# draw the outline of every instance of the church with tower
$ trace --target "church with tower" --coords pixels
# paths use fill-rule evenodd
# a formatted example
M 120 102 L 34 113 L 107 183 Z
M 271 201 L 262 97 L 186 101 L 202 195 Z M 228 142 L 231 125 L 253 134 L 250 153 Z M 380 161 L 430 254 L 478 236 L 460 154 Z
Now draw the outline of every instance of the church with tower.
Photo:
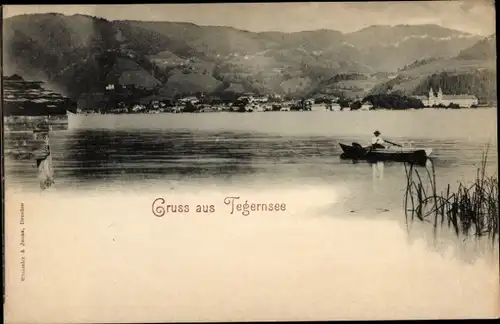
M 442 105 L 447 107 L 451 104 L 457 105 L 461 107 L 469 108 L 478 104 L 478 99 L 476 96 L 463 94 L 459 95 L 444 95 L 441 88 L 441 86 L 435 94 L 431 86 L 428 97 L 424 96 L 416 96 L 416 98 L 421 100 L 426 107 L 430 107 Z

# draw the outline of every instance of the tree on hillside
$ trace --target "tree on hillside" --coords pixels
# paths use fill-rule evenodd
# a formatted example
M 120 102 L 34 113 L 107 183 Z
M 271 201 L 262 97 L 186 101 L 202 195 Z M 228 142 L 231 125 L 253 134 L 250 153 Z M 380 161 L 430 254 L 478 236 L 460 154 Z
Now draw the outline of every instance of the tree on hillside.
M 350 107 L 350 104 L 348 100 L 343 98 L 339 99 L 339 102 L 338 102 L 341 108 L 345 108 Z
M 361 108 L 362 104 L 360 100 L 357 100 L 353 102 L 350 106 L 351 110 L 357 110 Z
M 197 108 L 192 102 L 188 101 L 185 106 L 184 110 L 182 111 L 187 112 L 196 112 L 198 109 Z
M 362 100 L 371 102 L 374 108 L 395 109 L 423 108 L 425 108 L 421 100 L 416 98 L 390 93 L 392 94 L 383 94 L 369 95 Z
M 399 68 L 398 71 L 404 71 L 412 69 L 435 61 L 443 59 L 439 57 L 432 57 L 430 58 L 420 59 L 413 62 L 413 63 L 406 65 L 402 68 Z

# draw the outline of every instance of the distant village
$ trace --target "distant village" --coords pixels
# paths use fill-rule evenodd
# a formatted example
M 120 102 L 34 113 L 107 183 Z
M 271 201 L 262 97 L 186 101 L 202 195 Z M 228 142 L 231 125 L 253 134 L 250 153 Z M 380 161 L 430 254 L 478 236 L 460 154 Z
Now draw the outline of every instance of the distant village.
M 283 98 L 280 94 L 262 95 L 251 93 L 233 94 L 229 96 L 199 93 L 195 95 L 170 97 L 160 94 L 151 94 L 143 97 L 130 100 L 130 98 L 122 95 L 128 86 L 116 85 L 108 85 L 104 93 L 82 96 L 78 101 L 77 113 L 107 113 L 112 114 L 135 113 L 193 113 L 226 112 L 313 111 L 350 111 L 358 110 L 363 111 L 381 109 L 419 109 L 428 107 L 435 108 L 474 108 L 478 106 L 478 98 L 472 95 L 443 95 L 440 87 L 435 95 L 432 88 L 429 92 L 429 96 L 406 96 L 398 94 L 382 94 L 370 95 L 362 99 L 346 99 L 331 95 L 318 95 L 308 98 L 293 99 Z
M 4 101 L 6 115 L 55 115 L 66 114 L 66 110 L 72 113 L 87 114 L 168 113 L 246 112 L 293 111 L 350 111 L 358 110 L 363 111 L 379 109 L 419 109 L 428 107 L 441 108 L 474 108 L 478 106 L 478 98 L 472 95 L 444 95 L 441 89 L 429 89 L 429 96 L 407 96 L 397 93 L 375 94 L 369 95 L 362 99 L 351 100 L 331 95 L 317 95 L 313 97 L 296 99 L 283 98 L 280 94 L 261 95 L 253 93 L 235 93 L 209 94 L 199 93 L 187 96 L 156 93 L 152 89 L 137 88 L 133 85 L 108 84 L 103 91 L 83 94 L 76 100 L 72 100 L 52 91 L 45 89 L 42 82 L 28 81 L 17 75 L 4 78 Z
M 112 105 L 106 105 L 106 100 L 96 104 L 92 99 L 89 105 L 88 98 L 83 98 L 78 101 L 78 113 L 97 113 L 101 112 L 112 113 L 184 113 L 188 112 L 195 113 L 220 112 L 256 112 L 279 111 L 316 111 L 323 110 L 336 111 L 356 109 L 367 110 L 373 109 L 373 105 L 368 102 L 359 102 L 358 105 L 353 105 L 353 102 L 345 100 L 335 96 L 321 96 L 314 98 L 306 98 L 289 100 L 283 98 L 280 94 L 264 95 L 260 95 L 252 93 L 244 93 L 228 97 L 209 94 L 201 94 L 185 96 L 179 96 L 175 98 L 166 97 L 161 95 L 152 95 L 137 99 L 136 102 L 131 103 L 120 99 L 111 100 Z M 116 93 L 108 93 L 108 96 L 116 96 Z M 114 87 L 107 87 L 108 90 L 113 91 Z

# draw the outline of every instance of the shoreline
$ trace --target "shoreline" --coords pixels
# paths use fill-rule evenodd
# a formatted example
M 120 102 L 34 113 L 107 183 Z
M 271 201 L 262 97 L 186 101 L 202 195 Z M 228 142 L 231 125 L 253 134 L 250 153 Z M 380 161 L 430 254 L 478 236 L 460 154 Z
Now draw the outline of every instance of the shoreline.
M 173 111 L 162 111 L 132 112 L 109 113 L 89 112 L 82 112 L 74 113 L 69 111 L 65 114 L 59 115 L 3 115 L 5 133 L 14 132 L 28 132 L 41 127 L 47 127 L 50 131 L 55 130 L 67 130 L 68 118 L 76 116 L 94 116 L 137 115 L 141 116 L 148 115 L 175 115 L 180 114 L 184 115 L 213 114 L 232 114 L 279 113 L 326 113 L 349 112 L 383 112 L 424 111 L 462 111 L 493 110 L 498 108 L 493 106 L 488 107 L 466 108 L 433 108 L 429 107 L 423 108 L 392 109 L 386 108 L 380 108 L 367 110 L 363 109 L 327 110 L 309 110 L 263 111 L 247 111 L 243 112 L 224 110 L 218 111 L 171 112 Z
M 153 110 L 145 112 L 116 112 L 118 113 L 110 112 L 105 113 L 93 112 L 84 112 L 74 113 L 68 112 L 68 115 L 133 115 L 178 114 L 202 114 L 225 113 L 239 113 L 243 114 L 254 113 L 306 113 L 324 113 L 347 112 L 359 112 L 392 111 L 399 111 L 442 110 L 463 111 L 493 109 L 497 109 L 497 107 L 491 106 L 486 106 L 482 107 L 440 108 L 433 107 L 415 108 L 396 109 L 386 108 L 364 109 L 351 109 L 351 108 L 332 110 L 325 109 L 315 110 L 279 110 L 245 111 L 224 110 L 202 111 L 185 112 L 181 111 L 176 112 L 172 111 L 163 111 Z

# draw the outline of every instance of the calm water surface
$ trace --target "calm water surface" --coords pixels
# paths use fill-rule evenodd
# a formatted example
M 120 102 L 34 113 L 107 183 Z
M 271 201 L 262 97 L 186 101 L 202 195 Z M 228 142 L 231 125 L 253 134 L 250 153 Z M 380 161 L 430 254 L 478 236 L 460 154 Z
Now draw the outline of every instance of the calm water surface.
M 386 138 L 397 142 L 412 141 L 415 146 L 432 148 L 438 185 L 444 186 L 474 179 L 483 152 L 490 144 L 488 170 L 492 174 L 497 170 L 496 109 L 438 110 L 391 112 L 288 113 L 71 116 L 71 130 L 51 134 L 56 191 L 49 190 L 39 194 L 10 196 L 25 201 L 30 244 L 30 268 L 38 271 L 17 291 L 19 300 L 37 300 L 38 312 L 33 313 L 33 321 L 58 312 L 54 304 L 72 314 L 66 321 L 83 321 L 90 307 L 100 320 L 118 314 L 141 321 L 155 310 L 163 320 L 258 320 L 415 318 L 470 317 L 494 316 L 498 314 L 498 253 L 479 259 L 485 244 L 464 244 L 445 231 L 437 242 L 428 224 L 416 224 L 410 233 L 406 231 L 402 203 L 406 180 L 404 166 L 397 163 L 373 165 L 340 160 L 339 142 L 369 143 L 373 130 L 379 129 Z M 227 194 L 258 202 L 281 201 L 287 204 L 287 214 L 231 217 L 221 201 Z M 157 218 L 151 215 L 151 201 L 160 194 L 173 203 L 218 203 L 215 214 Z M 38 190 L 34 161 L 11 161 L 6 162 L 6 181 L 10 184 L 8 192 Z M 29 292 L 48 283 L 57 298 L 39 298 Z M 96 297 L 90 306 L 89 293 Z M 15 204 L 12 215 L 19 211 Z
M 51 141 L 57 188 L 71 190 L 86 189 L 177 188 L 195 186 L 243 186 L 248 187 L 321 185 L 343 188 L 345 206 L 348 210 L 367 208 L 395 208 L 401 204 L 405 181 L 404 166 L 399 163 L 371 164 L 341 160 L 339 142 L 368 144 L 375 129 L 381 130 L 386 138 L 396 142 L 412 142 L 413 146 L 433 149 L 433 163 L 439 183 L 443 186 L 473 179 L 484 152 L 489 148 L 489 172 L 496 172 L 497 160 L 496 125 L 496 109 L 472 110 L 437 110 L 392 112 L 388 111 L 368 112 L 309 112 L 237 114 L 233 113 L 191 114 L 70 116 L 70 131 L 52 133 Z M 33 161 L 7 161 L 7 180 L 23 184 L 23 188 L 38 188 Z

